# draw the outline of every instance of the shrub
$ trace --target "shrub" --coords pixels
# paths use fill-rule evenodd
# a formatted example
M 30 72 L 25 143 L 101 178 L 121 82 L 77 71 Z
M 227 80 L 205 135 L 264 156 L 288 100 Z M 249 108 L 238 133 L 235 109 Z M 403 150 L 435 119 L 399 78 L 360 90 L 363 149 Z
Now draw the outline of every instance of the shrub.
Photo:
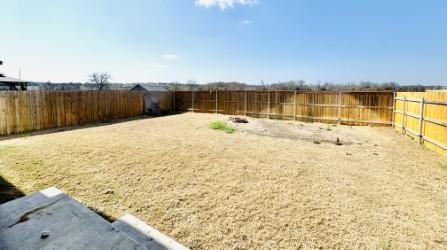
M 210 124 L 210 128 L 217 130 L 223 131 L 230 134 L 235 132 L 236 130 L 228 125 L 226 122 L 222 121 L 215 121 Z

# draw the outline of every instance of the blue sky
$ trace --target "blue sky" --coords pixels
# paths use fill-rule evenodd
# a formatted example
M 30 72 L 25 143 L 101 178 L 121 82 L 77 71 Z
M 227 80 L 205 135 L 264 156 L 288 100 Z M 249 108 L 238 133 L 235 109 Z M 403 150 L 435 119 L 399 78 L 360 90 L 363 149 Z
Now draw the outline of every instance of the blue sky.
M 19 67 L 22 71 L 22 78 L 34 81 L 87 81 L 88 74 L 95 72 L 109 72 L 115 82 L 186 81 L 192 80 L 201 83 L 213 81 L 236 81 L 258 84 L 263 80 L 267 83 L 290 80 L 304 80 L 309 83 L 325 82 L 394 81 L 403 84 L 438 84 L 447 82 L 447 1 L 440 0 L 234 0 L 78 0 L 1 0 L 0 59 L 5 62 L 0 71 L 11 76 L 17 76 Z

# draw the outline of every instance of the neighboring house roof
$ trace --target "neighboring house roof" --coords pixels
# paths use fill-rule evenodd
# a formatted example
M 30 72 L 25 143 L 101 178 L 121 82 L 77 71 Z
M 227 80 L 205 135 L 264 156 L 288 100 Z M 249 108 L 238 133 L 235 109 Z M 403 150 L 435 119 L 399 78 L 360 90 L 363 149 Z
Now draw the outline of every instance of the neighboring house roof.
M 27 88 L 27 83 L 28 82 L 17 79 L 9 77 L 7 77 L 2 74 L 0 74 L 0 90 L 17 90 L 21 89 L 22 90 L 26 90 Z
M 25 83 L 27 82 L 19 79 L 3 76 L 5 75 L 0 74 L 0 82 L 3 83 Z
M 134 86 L 129 90 L 136 91 L 146 91 L 148 90 L 139 84 L 137 84 Z
M 164 86 L 153 85 L 147 84 L 135 84 L 133 85 L 126 85 L 118 87 L 117 89 L 135 90 L 144 91 L 167 91 L 167 88 Z M 112 88 L 113 90 L 113 87 Z
M 144 88 L 148 91 L 168 91 L 168 89 L 166 87 L 162 86 L 144 86 Z

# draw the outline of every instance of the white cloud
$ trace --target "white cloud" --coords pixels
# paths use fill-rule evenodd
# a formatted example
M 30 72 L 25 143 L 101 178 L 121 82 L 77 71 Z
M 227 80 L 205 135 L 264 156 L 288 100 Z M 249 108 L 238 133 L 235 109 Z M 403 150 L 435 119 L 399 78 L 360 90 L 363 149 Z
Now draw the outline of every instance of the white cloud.
M 242 23 L 243 24 L 247 25 L 252 24 L 252 21 L 250 20 L 243 20 Z
M 177 61 L 181 58 L 177 55 L 173 54 L 165 54 L 161 56 L 162 59 L 166 61 Z
M 152 68 L 160 69 L 164 69 L 168 67 L 166 64 L 154 63 L 154 61 L 151 65 Z
M 224 10 L 228 8 L 232 8 L 236 5 L 246 5 L 253 6 L 259 3 L 258 0 L 195 0 L 195 5 L 208 8 L 212 7 L 217 6 L 221 9 Z

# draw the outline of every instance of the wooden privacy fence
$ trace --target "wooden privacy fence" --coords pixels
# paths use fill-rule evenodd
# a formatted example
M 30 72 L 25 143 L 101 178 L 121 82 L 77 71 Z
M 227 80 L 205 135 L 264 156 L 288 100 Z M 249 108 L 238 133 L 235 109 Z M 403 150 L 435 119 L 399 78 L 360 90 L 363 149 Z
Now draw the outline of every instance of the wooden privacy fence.
M 114 119 L 136 116 L 143 114 L 144 110 L 144 95 L 142 92 L 120 91 L 6 91 L 0 93 L 0 135 L 7 135 L 42 129 L 78 125 L 101 121 L 106 121 Z
M 167 91 L 147 91 L 149 92 L 144 92 L 145 112 L 149 114 L 152 113 L 169 113 L 173 111 L 173 99 L 172 101 L 173 96 L 171 92 Z
M 316 121 L 330 123 L 337 123 L 353 125 L 387 125 L 391 126 L 393 110 L 393 92 L 309 92 L 287 91 L 245 91 L 213 90 L 211 91 L 187 91 L 173 92 L 174 98 L 173 108 L 177 111 L 186 111 L 229 114 L 232 115 L 244 115 L 256 117 L 283 119 L 297 119 L 307 121 Z
M 396 93 L 395 101 L 394 122 L 394 128 L 403 134 L 407 134 L 417 139 L 419 144 L 423 144 L 436 151 L 447 155 L 447 92 L 440 91 L 438 92 L 414 92 L 410 93 L 406 92 L 400 92 Z

